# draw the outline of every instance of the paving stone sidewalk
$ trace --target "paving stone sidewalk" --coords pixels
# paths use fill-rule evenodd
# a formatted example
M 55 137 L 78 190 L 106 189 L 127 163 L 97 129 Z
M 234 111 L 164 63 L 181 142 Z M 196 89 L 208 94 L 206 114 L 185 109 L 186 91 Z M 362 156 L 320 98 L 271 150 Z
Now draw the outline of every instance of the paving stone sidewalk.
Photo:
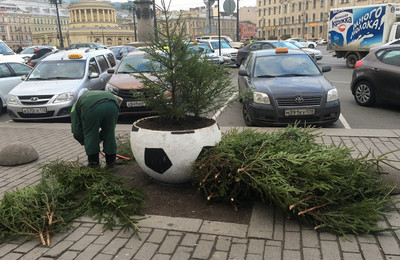
M 103 232 L 102 225 L 87 217 L 78 218 L 74 223 L 74 228 L 67 232 L 55 234 L 52 238 L 50 247 L 42 246 L 38 238 L 24 243 L 16 241 L 0 244 L 0 259 L 25 259 L 29 260 L 40 259 L 199 259 L 306 259 L 349 259 L 353 260 L 362 259 L 400 259 L 400 230 L 386 232 L 373 236 L 349 236 L 348 240 L 329 233 L 315 231 L 309 226 L 300 225 L 297 221 L 285 218 L 281 211 L 271 206 L 255 204 L 249 224 L 228 223 L 195 219 L 158 216 L 150 216 L 138 224 L 141 229 L 140 239 L 132 233 L 125 233 L 119 229 Z M 4 192 L 38 183 L 40 179 L 38 164 L 56 160 L 79 160 L 85 164 L 86 156 L 82 147 L 73 140 L 68 124 L 28 124 L 0 123 L 0 149 L 12 142 L 19 141 L 31 144 L 39 152 L 39 162 L 15 167 L 0 167 L 0 199 Z M 342 143 L 355 147 L 354 155 L 367 152 L 371 147 L 375 156 L 400 148 L 400 130 L 364 130 L 322 129 L 324 136 L 317 138 L 318 142 L 338 145 Z M 380 227 L 400 227 L 400 202 L 396 202 L 396 209 L 379 222 Z M 129 133 L 130 125 L 117 126 L 117 133 Z M 400 159 L 400 151 L 390 154 L 390 158 Z

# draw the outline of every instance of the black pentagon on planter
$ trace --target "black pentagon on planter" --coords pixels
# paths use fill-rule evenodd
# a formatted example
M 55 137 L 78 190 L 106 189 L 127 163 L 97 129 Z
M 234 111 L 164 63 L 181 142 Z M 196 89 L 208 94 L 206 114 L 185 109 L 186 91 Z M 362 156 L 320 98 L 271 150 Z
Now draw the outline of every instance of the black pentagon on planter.
M 172 165 L 172 164 L 168 156 L 162 148 L 145 148 L 145 163 L 147 167 L 160 174 L 162 174 L 168 170 Z

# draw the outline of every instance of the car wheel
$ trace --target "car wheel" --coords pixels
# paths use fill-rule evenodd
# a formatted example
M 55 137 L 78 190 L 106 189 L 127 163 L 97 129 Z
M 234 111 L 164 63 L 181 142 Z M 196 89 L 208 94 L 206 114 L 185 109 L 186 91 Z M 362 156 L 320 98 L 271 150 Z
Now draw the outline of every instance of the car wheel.
M 308 48 L 312 48 L 312 49 L 316 47 L 312 44 L 309 44 Z
M 359 105 L 364 106 L 372 106 L 375 102 L 375 94 L 373 89 L 370 83 L 366 81 L 362 81 L 358 83 L 357 84 L 355 88 L 354 95 L 355 100 Z
M 354 68 L 356 63 L 358 59 L 358 57 L 354 54 L 350 54 L 348 57 L 347 55 L 346 62 L 347 67 L 352 68 Z
M 246 103 L 244 103 L 243 106 L 243 117 L 246 125 L 249 126 L 253 126 L 255 125 L 253 120 L 249 112 L 248 108 L 248 104 Z

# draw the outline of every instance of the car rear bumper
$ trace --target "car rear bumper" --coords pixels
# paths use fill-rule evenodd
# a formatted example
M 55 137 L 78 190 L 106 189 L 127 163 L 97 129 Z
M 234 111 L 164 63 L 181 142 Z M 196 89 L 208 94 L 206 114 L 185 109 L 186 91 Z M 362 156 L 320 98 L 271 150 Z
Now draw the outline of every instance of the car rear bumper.
M 270 105 L 258 104 L 249 101 L 248 110 L 253 121 L 257 125 L 262 125 L 281 126 L 298 122 L 301 124 L 320 125 L 326 125 L 331 124 L 337 121 L 340 115 L 340 101 L 334 101 L 326 104 L 325 107 L 318 106 L 296 107 L 282 107 L 276 108 Z M 285 116 L 285 110 L 292 110 L 294 109 L 314 109 L 315 113 L 313 115 L 301 116 Z

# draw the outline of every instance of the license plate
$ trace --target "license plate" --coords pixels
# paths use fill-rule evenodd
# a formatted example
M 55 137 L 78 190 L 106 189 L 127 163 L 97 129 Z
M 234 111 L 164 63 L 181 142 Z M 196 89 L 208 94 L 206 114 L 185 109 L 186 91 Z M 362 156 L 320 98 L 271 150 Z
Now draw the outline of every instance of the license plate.
M 47 113 L 47 108 L 23 108 L 22 111 L 25 114 L 43 114 Z
M 315 109 L 295 109 L 293 110 L 285 110 L 285 116 L 297 116 L 314 115 L 315 113 Z
M 141 107 L 145 106 L 145 103 L 141 101 L 128 101 L 127 103 L 126 101 L 126 105 L 128 108 L 133 107 Z

